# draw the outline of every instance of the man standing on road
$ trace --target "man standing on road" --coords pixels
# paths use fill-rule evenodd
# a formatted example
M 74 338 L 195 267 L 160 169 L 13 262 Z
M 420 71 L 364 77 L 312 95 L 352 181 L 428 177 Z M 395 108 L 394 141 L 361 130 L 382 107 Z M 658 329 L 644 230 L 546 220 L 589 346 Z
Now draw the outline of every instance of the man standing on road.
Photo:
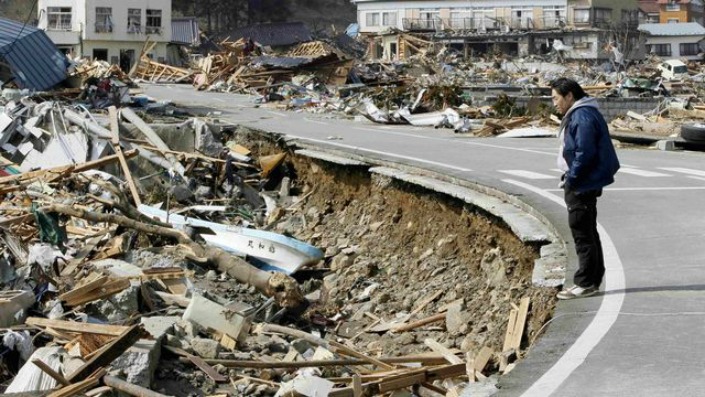
M 590 98 L 576 81 L 565 78 L 559 78 L 551 83 L 553 104 L 563 116 L 559 131 L 560 148 L 557 162 L 560 169 L 564 172 L 559 186 L 563 188 L 570 226 L 579 263 L 578 268 L 574 275 L 574 286 L 565 289 L 558 293 L 558 299 L 571 299 L 593 295 L 598 292 L 605 272 L 604 260 L 600 238 L 597 229 L 597 198 L 601 196 L 603 187 L 614 182 L 614 176 L 619 168 L 619 162 L 605 120 L 599 111 L 597 102 L 594 98 Z

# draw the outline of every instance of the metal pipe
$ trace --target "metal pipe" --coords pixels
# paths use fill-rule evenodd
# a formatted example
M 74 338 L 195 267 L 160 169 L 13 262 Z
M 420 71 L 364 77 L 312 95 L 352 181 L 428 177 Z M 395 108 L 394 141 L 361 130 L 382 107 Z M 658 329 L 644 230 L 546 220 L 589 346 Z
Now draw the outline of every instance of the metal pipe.
M 126 393 L 133 396 L 140 397 L 169 397 L 163 394 L 158 393 L 143 387 L 130 383 L 116 377 L 106 375 L 102 379 L 104 384 L 118 390 Z

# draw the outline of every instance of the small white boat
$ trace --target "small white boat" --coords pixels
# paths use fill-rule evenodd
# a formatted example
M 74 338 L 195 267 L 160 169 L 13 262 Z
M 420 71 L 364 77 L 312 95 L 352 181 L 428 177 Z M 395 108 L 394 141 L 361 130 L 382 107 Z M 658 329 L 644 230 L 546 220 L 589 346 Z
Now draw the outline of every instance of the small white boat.
M 303 266 L 315 263 L 323 258 L 323 251 L 299 240 L 276 233 L 230 225 L 226 225 L 172 213 L 169 213 L 167 223 L 167 212 L 157 208 L 142 204 L 138 208 L 140 212 L 149 217 L 156 218 L 177 228 L 182 229 L 188 226 L 198 228 L 205 228 L 209 230 L 199 234 L 208 244 L 222 249 L 235 255 L 252 258 L 257 266 L 265 270 L 269 270 L 292 274 Z

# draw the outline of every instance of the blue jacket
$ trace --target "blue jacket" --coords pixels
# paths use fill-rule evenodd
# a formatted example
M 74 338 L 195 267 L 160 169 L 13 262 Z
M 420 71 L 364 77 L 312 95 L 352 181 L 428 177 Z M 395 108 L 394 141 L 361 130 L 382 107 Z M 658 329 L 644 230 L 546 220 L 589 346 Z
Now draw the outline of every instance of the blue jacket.
M 564 145 L 562 154 L 568 166 L 568 170 L 565 175 L 565 183 L 566 187 L 579 193 L 600 189 L 614 182 L 614 177 L 620 166 L 615 150 L 610 137 L 607 124 L 596 105 L 593 98 L 588 104 L 571 109 L 566 116 L 564 135 Z

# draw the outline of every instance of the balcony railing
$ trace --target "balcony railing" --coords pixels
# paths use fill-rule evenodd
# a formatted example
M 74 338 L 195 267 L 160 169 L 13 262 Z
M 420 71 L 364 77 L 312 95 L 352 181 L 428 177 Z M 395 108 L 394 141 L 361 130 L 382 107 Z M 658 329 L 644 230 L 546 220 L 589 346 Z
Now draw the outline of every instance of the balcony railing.
M 566 19 L 552 16 L 538 19 L 531 18 L 513 19 L 480 17 L 464 18 L 445 18 L 421 19 L 403 18 L 403 30 L 412 31 L 464 30 L 471 31 L 514 30 L 539 30 L 560 28 L 566 26 Z
M 403 18 L 402 22 L 404 30 L 411 31 L 434 31 L 443 29 L 443 21 L 439 18 L 426 19 L 418 18 Z

